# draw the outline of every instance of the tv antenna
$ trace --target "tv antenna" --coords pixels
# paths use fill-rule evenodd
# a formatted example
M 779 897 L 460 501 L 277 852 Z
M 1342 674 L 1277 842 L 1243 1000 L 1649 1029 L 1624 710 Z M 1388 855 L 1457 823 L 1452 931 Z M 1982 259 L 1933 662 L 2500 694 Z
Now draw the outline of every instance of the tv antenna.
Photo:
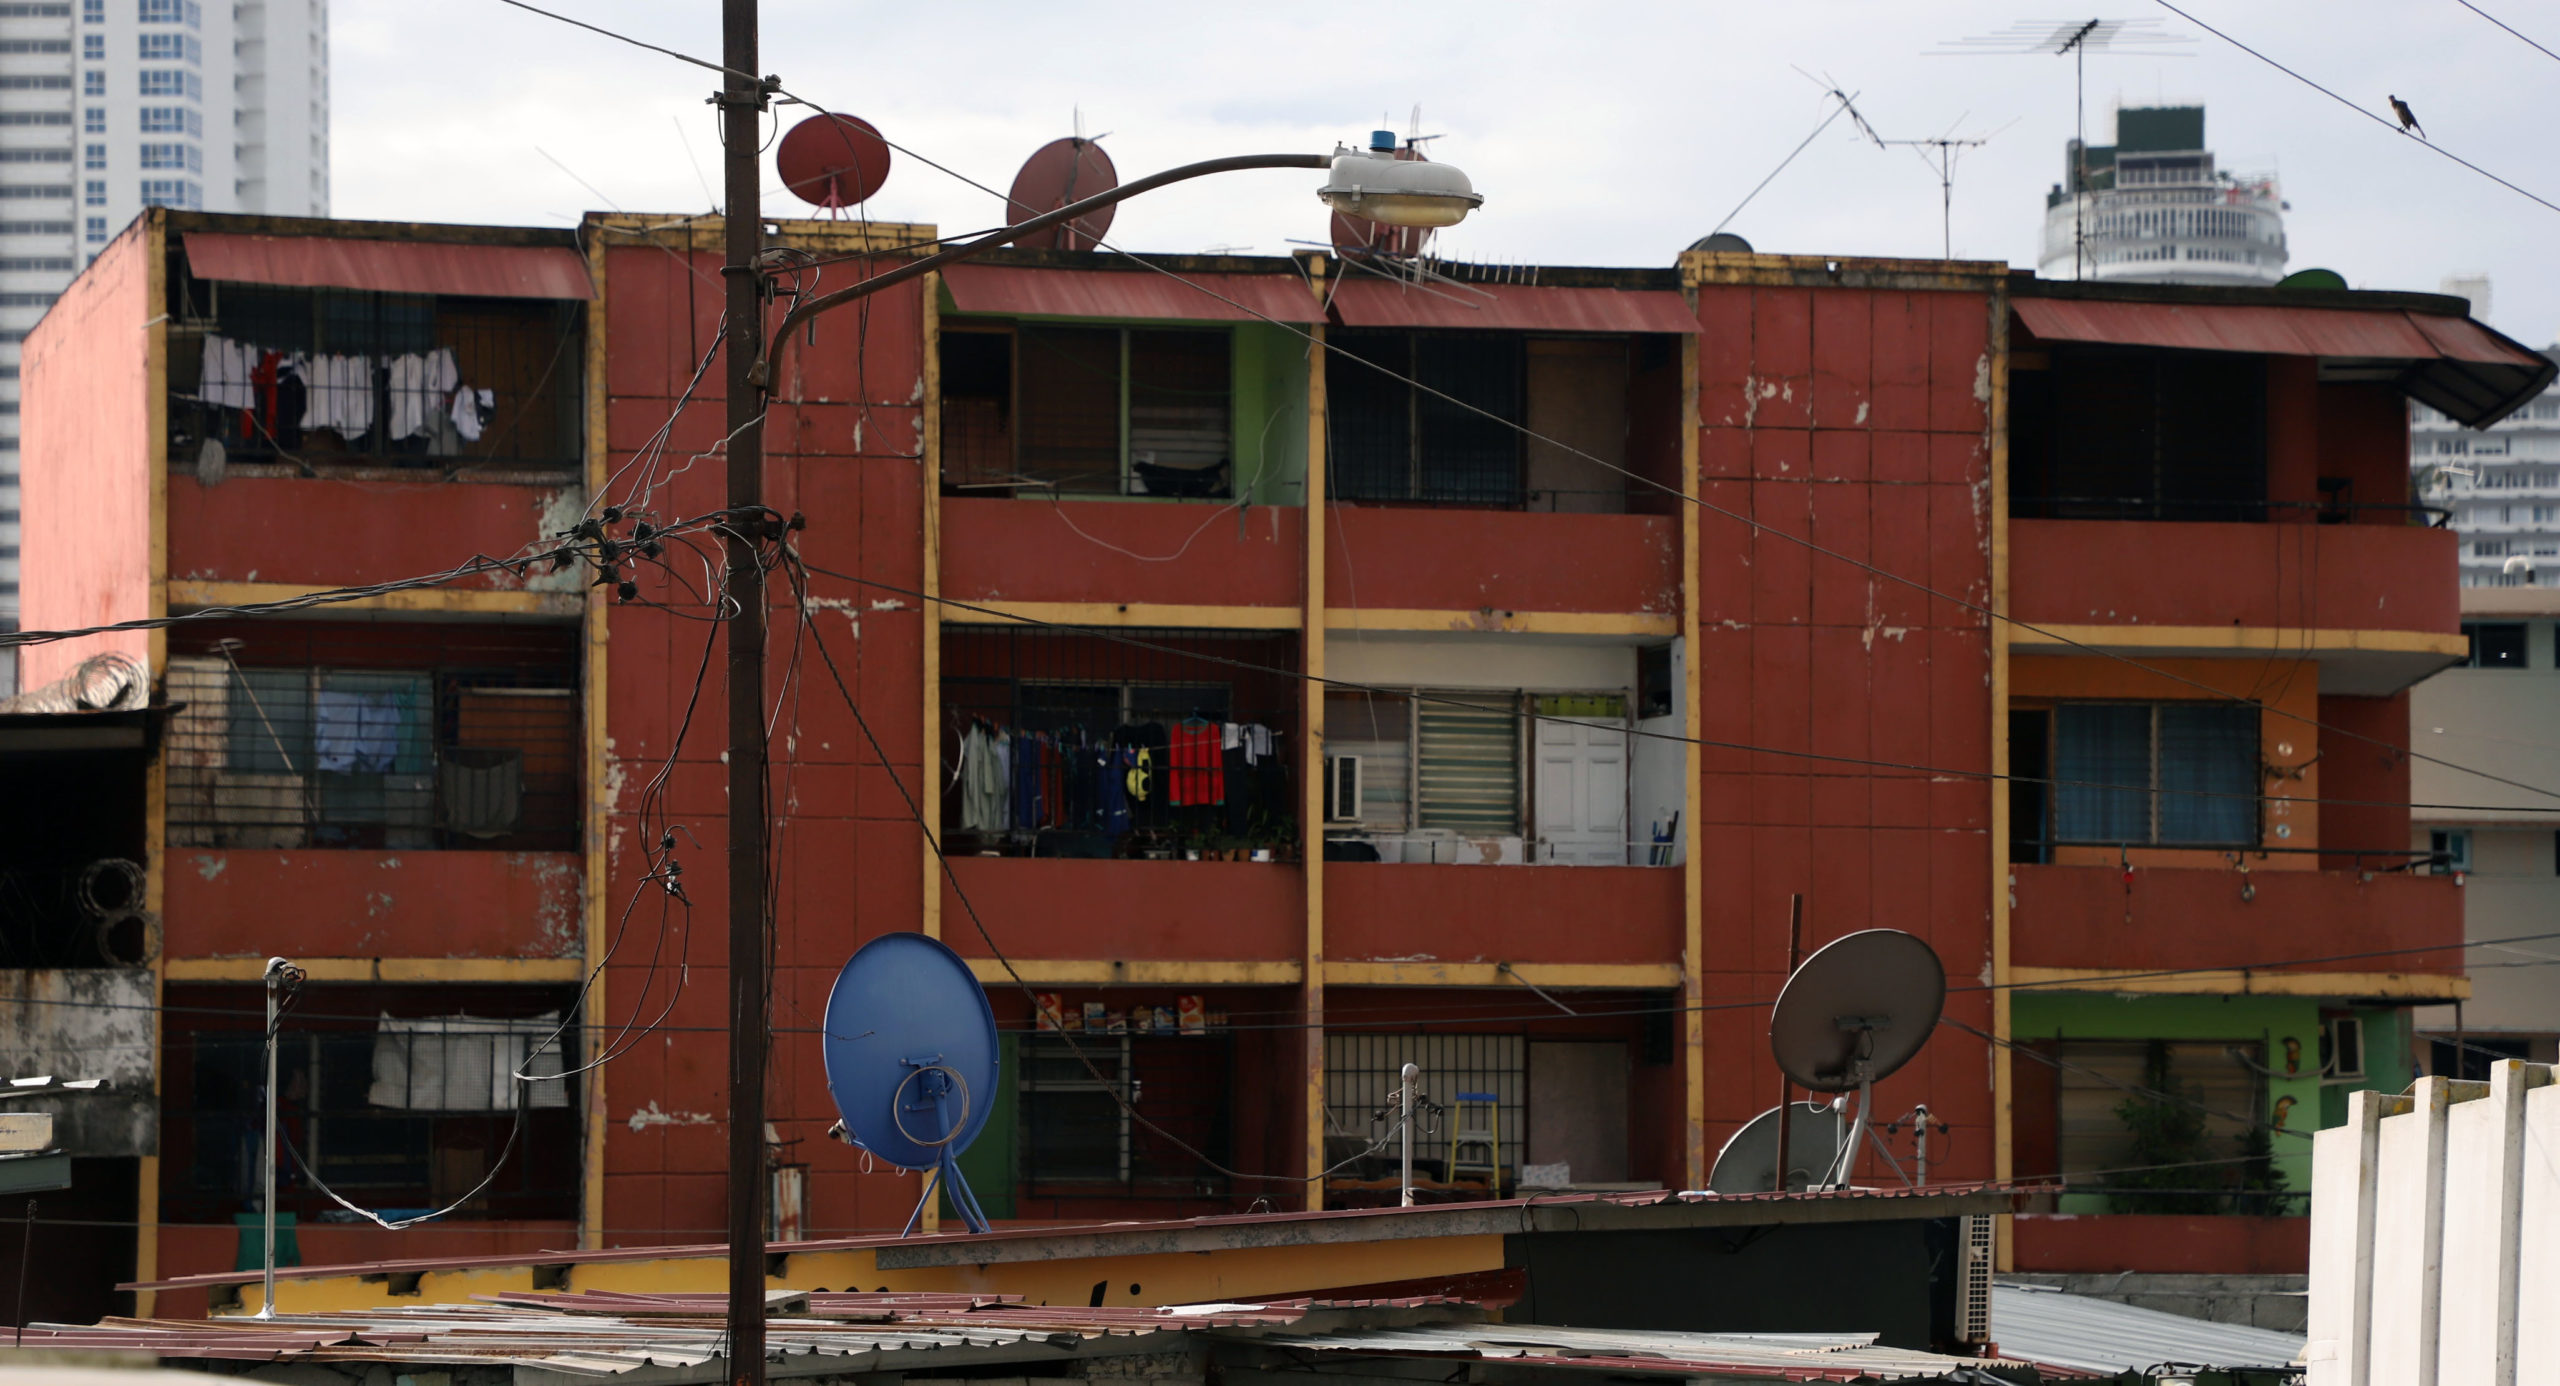
M 2085 198 L 2088 190 L 2087 144 L 2085 134 L 2085 58 L 2092 50 L 2122 56 L 2188 57 L 2193 51 L 2177 46 L 2196 43 L 2192 37 L 2165 32 L 2159 20 L 2090 18 L 2083 20 L 2019 20 L 1992 34 L 1957 39 L 1923 56 L 2002 56 L 2047 54 L 2073 58 L 2075 77 L 2075 132 L 2070 193 L 2074 200 L 2074 278 L 2086 276 Z
M 990 1227 L 956 1161 L 988 1122 L 999 1091 L 999 1049 L 995 1022 L 983 989 L 956 952 L 922 933 L 900 932 L 880 935 L 858 949 L 839 974 L 824 1012 L 823 1056 L 828 1089 L 839 1111 L 846 1140 L 901 1170 L 927 1172 L 922 1194 L 901 1235 L 913 1233 L 932 1199 L 943 1192 L 971 1231 L 986 1232 Z
M 1818 79 L 1800 67 L 1795 70 L 1841 102 L 1842 112 L 1850 116 L 1862 136 L 1879 148 L 1911 147 L 1939 177 L 1942 189 L 1942 258 L 1952 259 L 1951 220 L 1953 170 L 1961 149 L 1983 146 L 2009 126 L 2005 125 L 1980 137 L 1959 138 L 1952 132 L 1965 118 L 1961 114 L 1943 135 L 1918 139 L 1886 139 L 1854 105 L 1852 97 L 1827 75 Z M 1691 249 L 1706 248 L 1703 242 Z
M 1816 1093 L 1855 1094 L 1857 1112 L 1819 1187 L 1846 1186 L 1861 1141 L 1871 1141 L 1898 1175 L 1901 1167 L 1871 1127 L 1873 1085 L 1910 1062 L 1933 1034 L 1944 1005 L 1944 969 L 1934 951 L 1917 936 L 1897 930 L 1875 929 L 1849 934 L 1815 951 L 1790 975 L 1771 1014 L 1771 1049 L 1779 1067 L 1792 1082 Z M 1773 1140 L 1765 1167 L 1774 1169 L 1777 1146 Z M 1791 1158 L 1798 1148 L 1791 1134 L 1785 1148 Z

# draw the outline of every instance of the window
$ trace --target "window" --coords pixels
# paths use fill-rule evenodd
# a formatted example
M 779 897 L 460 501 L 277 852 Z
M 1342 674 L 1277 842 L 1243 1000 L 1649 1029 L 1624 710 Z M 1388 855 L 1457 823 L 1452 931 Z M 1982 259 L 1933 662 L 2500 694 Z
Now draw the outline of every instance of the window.
M 140 183 L 140 199 L 145 206 L 157 205 L 191 209 L 201 207 L 201 187 L 188 179 L 145 179 Z
M 89 107 L 84 110 L 83 119 L 83 133 L 102 134 L 107 132 L 107 111 L 101 107 Z
M 181 96 L 191 99 L 201 99 L 201 79 L 196 73 L 182 69 L 143 69 L 140 74 L 140 94 L 144 96 Z
M 105 0 L 82 0 L 82 16 L 85 23 L 97 24 L 105 22 Z
M 84 96 L 99 97 L 107 96 L 106 77 L 104 71 L 90 70 L 82 74 L 82 88 Z
M 2099 518 L 2186 521 L 2252 521 L 2266 518 L 2265 379 L 2262 358 L 2222 353 L 2057 348 L 2047 369 L 2018 371 L 2013 379 L 2012 486 L 2019 514 L 2044 518 Z
M 946 484 L 965 492 L 1025 486 L 1043 494 L 1149 495 L 1182 498 L 1231 497 L 1237 482 L 1230 412 L 1233 374 L 1231 334 L 1227 329 L 1148 329 L 1024 324 L 1008 332 L 955 330 L 943 338 Z
M 194 64 L 201 62 L 201 42 L 191 34 L 145 32 L 138 36 L 139 59 L 145 62 L 166 62 L 181 61 Z
M 103 144 L 89 144 L 84 147 L 83 163 L 85 168 L 92 170 L 104 170 L 107 166 L 107 147 Z
M 201 149 L 196 145 L 180 143 L 146 143 L 140 146 L 140 166 L 145 169 L 183 169 L 201 172 Z
M 2471 833 L 2466 830 L 2432 830 L 2430 834 L 2430 861 L 2436 874 L 2468 873 L 2471 869 Z
M 201 10 L 197 0 L 139 0 L 138 21 L 143 24 L 166 23 L 182 23 L 190 27 L 199 27 L 201 22 Z
M 1532 1154 L 1530 1044 L 1524 1034 L 1334 1033 L 1325 1036 L 1327 1166 L 1358 1156 L 1387 1126 L 1373 1117 L 1392 1108 L 1404 1063 L 1418 1066 L 1423 1094 L 1443 1108 L 1432 1140 L 1416 1139 L 1418 1177 L 1426 1149 L 1436 1168 L 1448 1153 L 1447 1141 L 1460 1126 L 1495 1133 L 1496 1162 L 1508 1183 Z M 1368 1164 L 1345 1171 L 1353 1177 L 1395 1177 L 1398 1152 L 1392 1142 Z M 1483 1174 L 1473 1174 L 1479 1195 L 1487 1191 Z M 1581 1101 L 1598 1101 L 1597 1093 L 1584 1093 Z
M 1020 1177 L 1029 1195 L 1074 1196 L 1079 1190 L 1213 1195 L 1224 1190 L 1224 1177 L 1181 1148 L 1185 1144 L 1222 1164 L 1228 1159 L 1234 1079 L 1231 1044 L 1224 1034 L 1179 1033 L 1166 1008 L 1148 1007 L 1145 1022 L 1111 1002 L 1077 1006 L 1081 1034 L 1033 1033 L 1019 1039 Z M 1132 1105 L 1144 1111 L 1144 1123 L 1130 1119 Z
M 108 238 L 108 226 L 107 219 L 103 217 L 87 217 L 85 221 L 85 232 L 86 240 L 91 243 L 104 243 Z
M 105 36 L 100 34 L 87 34 L 82 37 L 82 55 L 85 61 L 100 62 L 105 60 Z
M 449 1218 L 547 1218 L 575 1214 L 581 1146 L 577 1079 L 518 1082 L 512 1072 L 563 1074 L 574 1065 L 575 1030 L 546 1046 L 575 995 L 560 987 L 354 986 L 333 991 L 335 1004 L 298 1013 L 277 1052 L 282 1134 L 326 1184 L 371 1207 L 441 1207 L 488 1187 Z M 261 1004 L 254 987 L 185 988 L 188 1018 L 170 1027 L 164 1070 L 164 1202 L 193 1220 L 221 1216 L 257 1190 L 265 1053 L 258 1023 L 231 1023 L 226 1013 L 256 1014 Z M 285 1156 L 279 1206 L 309 1220 L 332 1206 L 326 1195 L 291 1173 L 295 1156 Z
M 1451 693 L 1435 695 L 1416 704 L 1415 823 L 1423 829 L 1444 829 L 1468 836 L 1507 836 L 1521 832 L 1520 714 L 1518 697 L 1509 694 Z
M 171 723 L 170 840 L 199 846 L 563 850 L 576 842 L 580 740 L 573 656 L 562 636 L 460 629 L 418 633 L 399 654 L 411 667 L 316 663 L 230 665 L 219 654 L 173 658 L 168 680 L 190 700 Z M 384 645 L 323 626 L 311 634 L 257 641 L 266 658 L 344 653 L 349 659 L 379 658 Z
M 68 111 L 0 111 L 0 127 L 15 126 L 67 126 L 72 122 Z
M 2256 706 L 2201 702 L 2061 703 L 2054 711 L 2053 840 L 2066 843 L 2161 846 L 2246 846 L 2259 842 L 2259 712 Z
M 2469 643 L 2467 662 L 2469 667 L 2484 668 L 2523 669 L 2528 665 L 2528 626 L 2520 622 L 2496 622 L 2492 623 L 2463 623 L 2462 630 Z
M 2065 1210 L 2125 1213 L 2217 1214 L 2298 1212 L 2305 1190 L 2284 1191 L 2267 1163 L 2269 1135 L 2253 1122 L 2278 1119 L 2269 1112 L 2263 1037 L 2235 1040 L 2048 1040 L 2031 1048 L 2035 1098 L 2021 1094 L 2020 1143 L 2031 1147 L 2045 1144 L 2040 1126 L 2052 1131 L 2051 1154 L 2068 1181 Z M 2309 1129 L 2318 1121 L 2295 1116 L 2293 1129 Z
M 1496 332 L 1435 333 L 1346 330 L 1328 338 L 1326 373 L 1329 427 L 1328 453 L 1334 494 L 1347 501 L 1418 501 L 1500 507 L 1522 505 L 1525 487 L 1522 430 L 1526 425 L 1527 342 L 1521 334 Z
M 194 137 L 202 137 L 202 118 L 200 112 L 185 107 L 147 106 L 139 109 L 140 129 L 145 134 L 183 134 Z
M 102 180 L 89 180 L 84 185 L 83 201 L 86 206 L 103 206 L 107 204 L 107 184 Z

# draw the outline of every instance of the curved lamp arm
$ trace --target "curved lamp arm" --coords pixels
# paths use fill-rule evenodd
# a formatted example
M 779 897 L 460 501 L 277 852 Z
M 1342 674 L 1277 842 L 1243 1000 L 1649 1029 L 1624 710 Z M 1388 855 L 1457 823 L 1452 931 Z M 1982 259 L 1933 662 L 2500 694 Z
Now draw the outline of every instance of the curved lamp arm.
M 760 389 L 771 389 L 773 360 L 795 329 L 824 311 L 867 296 L 1011 242 L 1034 231 L 1078 218 L 1099 208 L 1172 183 L 1223 172 L 1283 168 L 1326 169 L 1332 164 L 1331 155 L 1305 154 L 1272 154 L 1228 157 L 1178 166 L 1011 225 L 800 304 L 786 315 L 750 373 L 750 381 Z

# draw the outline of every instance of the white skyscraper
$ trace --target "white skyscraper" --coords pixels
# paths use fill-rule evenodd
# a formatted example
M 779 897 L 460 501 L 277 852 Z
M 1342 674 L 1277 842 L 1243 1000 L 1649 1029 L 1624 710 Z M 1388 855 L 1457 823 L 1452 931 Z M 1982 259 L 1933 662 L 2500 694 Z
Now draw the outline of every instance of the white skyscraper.
M 17 613 L 20 495 L 17 483 L 20 348 L 27 334 L 80 267 L 147 205 L 316 216 L 329 212 L 327 0 L 12 0 L 0 4 L 0 626 L 14 626 Z
M 2120 108 L 2116 113 L 2117 144 L 2082 149 L 2074 142 L 2066 145 L 2066 183 L 2055 184 L 2049 196 L 2039 271 L 2044 278 L 2180 284 L 2267 285 L 2282 279 L 2288 254 L 2282 219 L 2284 205 L 2273 175 L 2236 173 L 2223 169 L 2205 143 L 2205 110 L 2200 106 Z

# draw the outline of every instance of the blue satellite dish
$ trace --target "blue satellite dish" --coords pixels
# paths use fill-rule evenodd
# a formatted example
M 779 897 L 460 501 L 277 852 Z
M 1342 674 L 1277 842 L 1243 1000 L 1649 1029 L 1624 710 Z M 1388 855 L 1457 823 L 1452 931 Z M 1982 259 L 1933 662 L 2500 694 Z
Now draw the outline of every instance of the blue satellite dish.
M 826 1006 L 823 1048 L 827 1084 L 852 1142 L 901 1169 L 938 1171 L 923 1196 L 930 1201 L 937 1181 L 974 1231 L 987 1228 L 955 1160 L 981 1132 L 992 1113 L 1000 1079 L 998 1036 L 987 997 L 963 959 L 942 943 L 918 932 L 884 934 L 861 946 L 841 971 Z M 912 1231 L 925 1205 L 921 1200 L 908 1225 Z

